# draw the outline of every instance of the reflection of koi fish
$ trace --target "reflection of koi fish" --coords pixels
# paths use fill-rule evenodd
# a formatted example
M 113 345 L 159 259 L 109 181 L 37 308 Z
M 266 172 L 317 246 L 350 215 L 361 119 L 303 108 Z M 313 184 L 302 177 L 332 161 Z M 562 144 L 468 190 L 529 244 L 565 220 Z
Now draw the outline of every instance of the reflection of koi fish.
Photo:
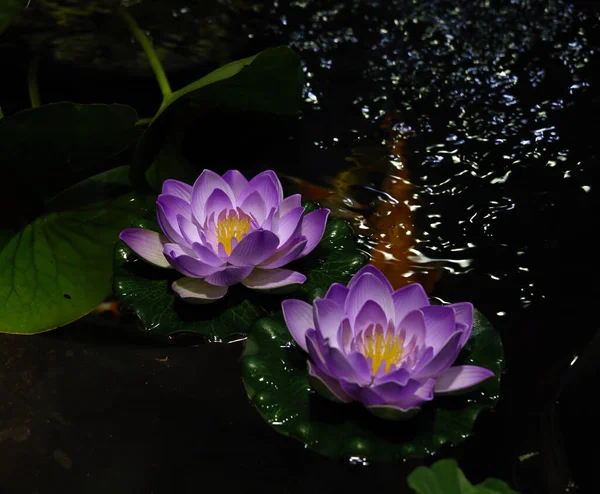
M 354 149 L 351 156 L 345 159 L 354 163 L 353 167 L 338 174 L 330 183 L 330 187 L 317 186 L 300 179 L 281 175 L 291 181 L 304 197 L 318 202 L 332 211 L 332 216 L 348 219 L 362 234 L 368 235 L 375 245 L 371 252 L 371 262 L 386 275 L 396 289 L 414 282 L 420 282 L 429 293 L 438 278 L 438 272 L 420 269 L 416 273 L 414 265 L 409 259 L 413 245 L 414 228 L 412 211 L 413 201 L 413 186 L 410 182 L 403 149 L 409 129 L 399 129 L 392 116 L 386 116 L 380 125 L 386 136 L 386 150 L 379 147 L 365 147 Z M 358 186 L 366 189 L 365 185 L 368 181 L 367 174 L 381 174 L 382 178 L 381 190 L 370 190 L 376 193 L 376 199 L 370 201 L 371 208 L 355 198 Z
M 116 300 L 107 299 L 94 309 L 91 313 L 91 315 L 103 315 L 107 313 L 109 314 L 111 318 L 117 318 L 121 316 L 121 313 L 119 307 L 119 302 Z

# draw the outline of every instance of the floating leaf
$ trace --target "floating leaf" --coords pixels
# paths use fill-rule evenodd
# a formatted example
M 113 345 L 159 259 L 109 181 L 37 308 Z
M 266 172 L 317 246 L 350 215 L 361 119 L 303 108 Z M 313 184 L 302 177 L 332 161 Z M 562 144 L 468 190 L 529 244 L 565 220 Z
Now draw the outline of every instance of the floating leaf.
M 410 487 L 418 494 L 518 494 L 518 492 L 513 490 L 503 481 L 496 479 L 487 479 L 480 484 L 474 486 L 468 481 L 454 459 L 444 459 L 436 462 L 429 468 L 421 466 L 417 468 L 408 476 L 407 480 Z
M 306 361 L 308 356 L 294 343 L 280 313 L 273 317 L 264 318 L 257 322 L 248 338 L 242 362 L 243 379 L 248 394 L 265 420 L 279 432 L 304 442 L 310 449 L 327 456 L 360 457 L 374 461 L 395 462 L 408 457 L 423 456 L 433 453 L 446 443 L 458 444 L 471 434 L 477 416 L 484 409 L 494 407 L 498 399 L 500 376 L 503 364 L 503 353 L 500 337 L 484 316 L 478 313 L 468 348 L 460 354 L 457 364 L 469 363 L 491 369 L 496 375 L 484 382 L 476 392 L 458 396 L 437 397 L 412 419 L 402 422 L 395 422 L 379 419 L 370 414 L 360 404 L 334 404 L 316 394 L 310 387 Z
M 203 109 L 211 106 L 248 112 L 257 112 L 281 115 L 294 115 L 299 111 L 301 103 L 302 73 L 299 58 L 289 47 L 282 47 L 268 49 L 254 56 L 232 62 L 218 69 L 169 96 L 165 101 L 157 115 L 138 144 L 134 166 L 132 170 L 132 181 L 141 189 L 148 188 L 146 179 L 156 176 L 182 179 L 187 172 L 183 161 L 179 162 L 177 170 L 154 170 L 148 178 L 146 173 L 150 166 L 157 167 L 169 166 L 168 162 L 157 163 L 157 157 L 165 144 L 172 145 L 169 141 L 172 135 L 183 131 L 180 127 L 187 126 L 192 120 L 202 116 Z M 210 146 L 212 142 L 204 141 L 203 145 Z M 160 183 L 150 183 L 155 189 Z M 202 135 L 197 137 L 202 143 Z
M 115 256 L 115 291 L 121 302 L 122 309 L 136 314 L 149 335 L 164 339 L 176 333 L 193 333 L 203 335 L 211 341 L 228 340 L 246 335 L 259 316 L 279 310 L 283 296 L 274 294 L 267 294 L 247 289 L 240 285 L 232 286 L 224 299 L 213 304 L 195 305 L 179 300 L 171 288 L 171 283 L 181 276 L 177 271 L 154 267 L 143 261 L 121 241 L 117 246 Z M 291 269 L 302 269 L 308 280 L 295 293 L 286 294 L 285 298 L 297 296 L 308 298 L 325 291 L 332 282 L 345 282 L 365 263 L 365 257 L 359 252 L 348 225 L 343 220 L 329 220 L 322 241 L 310 255 L 300 261 L 287 265 Z M 142 219 L 130 226 L 160 231 L 155 219 Z
M 112 262 L 112 247 L 120 231 L 129 225 L 133 218 L 143 213 L 148 205 L 148 199 L 131 193 L 115 196 L 122 193 L 128 171 L 127 167 L 113 170 L 91 179 L 62 194 L 49 204 L 55 211 L 41 216 L 20 229 L 16 233 L 4 230 L 0 236 L 0 332 L 31 334 L 42 332 L 67 324 L 86 314 L 111 294 Z M 77 207 L 73 206 L 75 200 L 80 199 L 85 191 L 86 202 Z

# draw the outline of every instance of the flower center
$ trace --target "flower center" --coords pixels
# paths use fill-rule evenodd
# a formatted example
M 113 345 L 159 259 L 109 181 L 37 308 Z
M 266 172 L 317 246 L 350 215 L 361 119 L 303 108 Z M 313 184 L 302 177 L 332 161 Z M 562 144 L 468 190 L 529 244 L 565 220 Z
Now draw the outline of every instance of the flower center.
M 227 255 L 230 255 L 232 250 L 232 240 L 235 238 L 239 244 L 242 239 L 249 231 L 251 226 L 249 217 L 240 218 L 236 213 L 234 213 L 217 222 L 215 231 L 218 242 L 222 244 Z
M 372 374 L 376 374 L 382 362 L 385 362 L 385 373 L 389 372 L 392 365 L 398 364 L 401 360 L 403 356 L 403 345 L 404 341 L 397 335 L 389 330 L 386 335 L 380 326 L 377 331 L 367 330 L 364 335 L 363 346 L 363 355 L 367 358 L 372 358 Z

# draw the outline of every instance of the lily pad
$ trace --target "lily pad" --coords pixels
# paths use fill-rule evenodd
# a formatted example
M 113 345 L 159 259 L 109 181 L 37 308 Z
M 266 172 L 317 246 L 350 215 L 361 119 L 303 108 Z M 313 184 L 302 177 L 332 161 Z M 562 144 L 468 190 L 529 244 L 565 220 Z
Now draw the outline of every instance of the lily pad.
M 436 462 L 429 468 L 422 466 L 417 468 L 408 476 L 407 480 L 410 487 L 418 494 L 518 494 L 518 492 L 511 489 L 509 485 L 502 481 L 497 479 L 490 478 L 475 486 L 469 482 L 455 460 L 449 459 L 444 459 Z
M 62 194 L 49 204 L 53 212 L 44 214 L 15 232 L 4 230 L 0 236 L 0 332 L 26 334 L 33 334 L 49 330 L 76 320 L 90 311 L 111 294 L 112 262 L 112 247 L 120 231 L 129 225 L 133 218 L 143 214 L 149 204 L 147 198 L 133 193 L 121 194 L 129 171 L 126 167 L 113 170 L 91 179 Z M 86 199 L 74 206 L 84 191 Z
M 171 338 L 178 333 L 192 333 L 202 335 L 210 341 L 219 341 L 235 339 L 246 336 L 255 321 L 262 315 L 268 315 L 279 310 L 283 299 L 293 297 L 314 298 L 316 293 L 324 293 L 332 282 L 346 283 L 353 274 L 365 263 L 366 259 L 359 251 L 349 226 L 344 220 L 329 220 L 321 243 L 310 255 L 298 262 L 289 264 L 286 268 L 299 269 L 307 276 L 307 281 L 294 292 L 284 295 L 260 293 L 239 285 L 232 287 L 224 299 L 216 303 L 199 306 L 180 301 L 171 289 L 171 283 L 182 275 L 173 270 L 163 269 L 152 266 L 142 260 L 121 241 L 116 245 L 114 277 L 115 291 L 121 302 L 122 309 L 134 313 L 139 319 L 144 330 L 151 336 L 159 338 Z M 131 226 L 161 231 L 155 219 L 150 217 L 133 222 Z
M 499 335 L 481 313 L 477 312 L 473 333 L 468 346 L 460 355 L 457 364 L 469 364 L 482 366 L 491 369 L 495 375 L 474 392 L 459 396 L 437 397 L 423 408 L 414 418 L 401 422 L 380 419 L 370 414 L 358 403 L 336 404 L 324 399 L 311 389 L 307 367 L 307 355 L 294 342 L 284 322 L 282 313 L 257 321 L 247 341 L 242 361 L 242 374 L 247 393 L 264 419 L 281 434 L 300 440 L 313 450 L 328 457 L 358 457 L 381 462 L 396 462 L 409 457 L 422 457 L 433 453 L 446 444 L 456 445 L 471 434 L 477 417 L 482 410 L 494 407 L 498 401 L 500 378 L 503 366 L 503 351 Z
M 280 115 L 294 115 L 300 110 L 303 79 L 299 57 L 289 47 L 281 46 L 268 49 L 256 55 L 229 63 L 167 97 L 153 121 L 138 144 L 134 165 L 132 171 L 132 182 L 141 190 L 149 188 L 147 180 L 155 177 L 185 179 L 190 165 L 183 160 L 177 162 L 175 169 L 171 169 L 168 161 L 159 158 L 163 147 L 173 145 L 173 135 L 181 134 L 190 121 L 203 116 L 203 109 L 210 107 L 219 107 L 247 112 L 257 112 Z M 150 182 L 150 186 L 156 189 L 159 184 Z M 151 166 L 156 169 L 147 175 L 147 171 Z M 205 142 L 204 146 L 210 146 L 211 142 Z M 169 151 L 172 156 L 177 153 Z

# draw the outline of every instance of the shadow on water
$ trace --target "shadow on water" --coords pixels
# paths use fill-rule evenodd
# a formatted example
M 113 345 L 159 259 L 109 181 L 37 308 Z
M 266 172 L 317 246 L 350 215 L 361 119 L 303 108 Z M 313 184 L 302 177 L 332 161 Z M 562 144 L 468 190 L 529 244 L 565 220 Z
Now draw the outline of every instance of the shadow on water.
M 412 213 L 401 218 L 412 234 L 407 269 L 439 272 L 431 294 L 447 301 L 471 300 L 501 332 L 507 359 L 498 409 L 478 418 L 475 435 L 458 447 L 441 451 L 456 458 L 474 484 L 489 476 L 500 477 L 522 492 L 559 494 L 571 482 L 570 492 L 590 492 L 593 451 L 584 452 L 577 439 L 584 436 L 592 449 L 598 441 L 597 423 L 589 398 L 597 370 L 593 289 L 596 276 L 593 197 L 598 165 L 600 16 L 596 3 L 581 1 L 448 1 L 330 2 L 310 0 L 267 4 L 219 2 L 209 11 L 213 24 L 197 19 L 199 2 L 142 2 L 136 8 L 140 23 L 152 18 L 152 30 L 172 69 L 171 83 L 177 88 L 227 60 L 249 55 L 271 45 L 290 44 L 302 57 L 306 82 L 303 116 L 298 125 L 254 127 L 255 116 L 209 118 L 197 121 L 193 131 L 218 143 L 212 156 L 190 136 L 185 145 L 189 158 L 206 163 L 268 165 L 326 191 L 332 191 L 349 202 L 335 202 L 339 214 L 354 219 L 388 209 L 393 215 L 404 204 Z M 38 337 L 3 336 L 0 348 L 0 487 L 7 492 L 50 492 L 56 484 L 65 492 L 194 492 L 214 484 L 223 492 L 330 492 L 336 488 L 405 491 L 405 476 L 419 461 L 398 465 L 355 465 L 323 458 L 269 429 L 247 400 L 237 364 L 243 344 L 185 346 L 160 344 L 138 335 L 134 320 L 85 320 Z M 139 55 L 117 45 L 123 33 L 115 26 L 115 45 L 102 57 L 111 25 L 101 12 L 77 27 L 96 48 L 76 51 L 69 27 L 47 48 L 39 70 L 43 101 L 118 102 L 133 105 L 143 117 L 159 105 L 159 94 L 147 70 L 131 62 L 127 69 L 104 63 L 115 53 L 131 61 Z M 32 50 L 27 40 L 32 28 L 43 33 L 45 26 L 31 21 L 0 38 L 0 52 L 15 68 L 6 78 L 7 97 L 0 95 L 6 115 L 29 105 L 23 82 Z M 385 152 L 389 172 L 363 161 L 348 163 L 355 149 L 375 142 Z M 386 194 L 385 177 L 399 177 L 404 169 L 412 188 L 397 208 Z M 385 144 L 380 124 L 390 116 L 389 124 L 404 143 L 398 153 Z M 190 65 L 173 55 L 179 50 L 195 57 Z M 374 245 L 373 238 L 365 234 L 361 239 L 367 249 Z M 101 43 L 88 34 L 103 31 Z

